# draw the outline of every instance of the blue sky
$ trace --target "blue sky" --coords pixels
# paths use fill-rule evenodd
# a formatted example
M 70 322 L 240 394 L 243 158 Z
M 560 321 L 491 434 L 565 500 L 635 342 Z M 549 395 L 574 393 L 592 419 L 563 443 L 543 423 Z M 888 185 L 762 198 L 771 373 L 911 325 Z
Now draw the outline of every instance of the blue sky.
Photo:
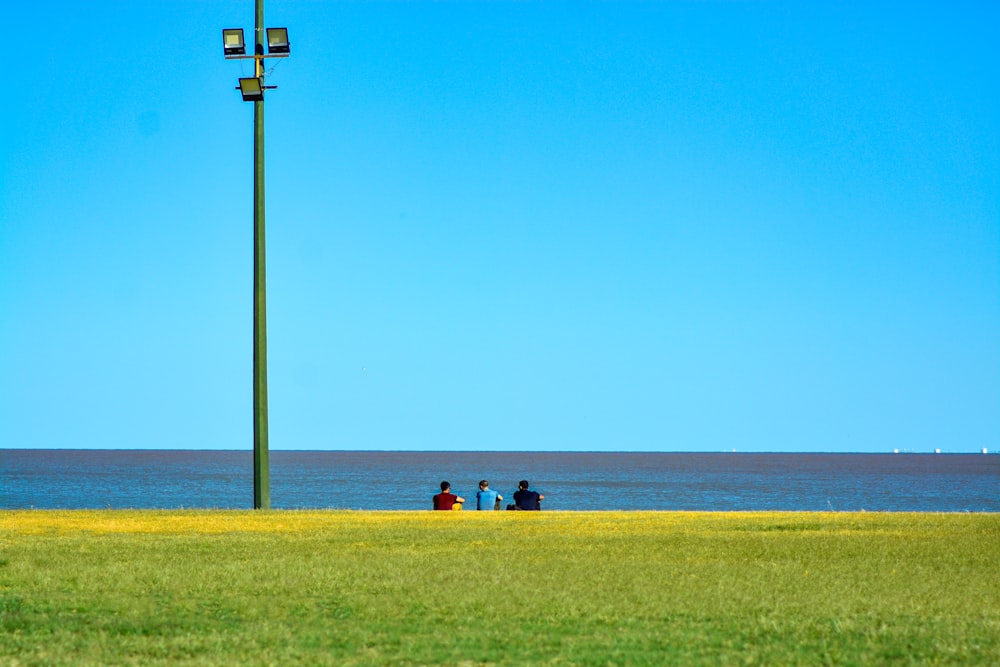
M 1000 447 L 1000 77 L 994 34 L 1000 11 L 994 3 L 734 2 L 556 3 L 349 3 L 269 0 L 265 24 L 289 27 L 292 57 L 275 63 L 266 103 L 269 383 L 271 449 L 453 449 L 514 450 L 970 452 Z M 221 28 L 253 26 L 253 2 L 64 2 L 43 1 L 6 6 L 4 97 L 0 116 L 0 447 L 251 449 L 252 110 L 232 87 L 249 66 L 222 58 Z

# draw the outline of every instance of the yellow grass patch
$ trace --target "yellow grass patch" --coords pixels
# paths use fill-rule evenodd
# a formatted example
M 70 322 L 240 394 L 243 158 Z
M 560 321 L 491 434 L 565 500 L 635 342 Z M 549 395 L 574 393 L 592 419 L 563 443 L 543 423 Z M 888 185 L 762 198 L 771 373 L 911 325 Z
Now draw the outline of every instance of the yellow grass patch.
M 475 512 L 381 511 L 369 512 L 318 510 L 271 511 L 233 510 L 20 510 L 0 512 L 0 531 L 19 535 L 54 535 L 78 533 L 171 535 L 185 534 L 277 533 L 298 534 L 330 530 L 339 527 L 402 527 L 415 528 L 454 523 L 517 522 L 525 534 L 542 531 L 583 536 L 627 529 L 629 533 L 692 532 L 710 532 L 759 525 L 778 534 L 784 529 L 803 531 L 822 528 L 826 534 L 878 527 L 880 532 L 906 530 L 916 522 L 926 524 L 940 520 L 941 514 L 901 514 L 806 512 L 654 512 L 632 511 L 580 512 Z

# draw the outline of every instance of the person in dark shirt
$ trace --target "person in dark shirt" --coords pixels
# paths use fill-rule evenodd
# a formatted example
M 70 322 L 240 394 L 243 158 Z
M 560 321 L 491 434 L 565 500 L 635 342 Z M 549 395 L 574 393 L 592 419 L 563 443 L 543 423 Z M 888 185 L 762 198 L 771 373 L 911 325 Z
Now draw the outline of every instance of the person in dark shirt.
M 464 499 L 450 492 L 450 483 L 446 481 L 442 481 L 440 485 L 441 492 L 433 496 L 433 510 L 452 510 L 456 504 L 461 504 L 465 502 Z
M 534 511 L 540 510 L 540 502 L 545 497 L 536 492 L 529 490 L 529 483 L 526 479 L 519 482 L 519 490 L 513 494 L 516 509 Z

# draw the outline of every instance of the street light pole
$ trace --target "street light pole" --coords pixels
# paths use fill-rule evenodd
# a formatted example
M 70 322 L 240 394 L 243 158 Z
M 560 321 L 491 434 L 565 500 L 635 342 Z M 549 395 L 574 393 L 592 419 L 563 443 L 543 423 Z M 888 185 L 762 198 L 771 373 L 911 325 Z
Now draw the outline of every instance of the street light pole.
M 276 87 L 264 85 L 264 58 L 287 58 L 291 51 L 286 28 L 264 28 L 263 0 L 255 0 L 255 23 L 252 55 L 247 55 L 243 28 L 231 28 L 222 30 L 224 54 L 227 59 L 254 59 L 254 77 L 240 77 L 238 87 L 244 101 L 254 102 L 254 174 L 253 178 L 254 216 L 253 357 L 254 504 L 254 509 L 270 509 L 268 429 L 266 302 L 265 237 L 264 128 L 264 91 Z M 265 56 L 265 42 L 268 50 Z
M 253 308 L 254 312 L 253 369 L 254 490 L 254 509 L 270 509 L 268 428 L 267 365 L 265 240 L 264 127 L 264 102 L 262 97 L 254 103 L 254 287 Z M 254 54 L 261 57 L 264 52 L 264 33 L 263 0 L 255 0 Z M 263 58 L 255 57 L 255 76 L 262 81 L 263 73 Z

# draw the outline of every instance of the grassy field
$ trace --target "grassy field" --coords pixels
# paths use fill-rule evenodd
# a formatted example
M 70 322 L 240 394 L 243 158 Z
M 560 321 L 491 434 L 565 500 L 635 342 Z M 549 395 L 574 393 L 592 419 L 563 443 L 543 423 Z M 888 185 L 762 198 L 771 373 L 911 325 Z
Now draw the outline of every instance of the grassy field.
M 573 665 L 1000 664 L 1000 515 L 841 513 L 592 513 L 124 511 L 0 511 L 0 665 Z

